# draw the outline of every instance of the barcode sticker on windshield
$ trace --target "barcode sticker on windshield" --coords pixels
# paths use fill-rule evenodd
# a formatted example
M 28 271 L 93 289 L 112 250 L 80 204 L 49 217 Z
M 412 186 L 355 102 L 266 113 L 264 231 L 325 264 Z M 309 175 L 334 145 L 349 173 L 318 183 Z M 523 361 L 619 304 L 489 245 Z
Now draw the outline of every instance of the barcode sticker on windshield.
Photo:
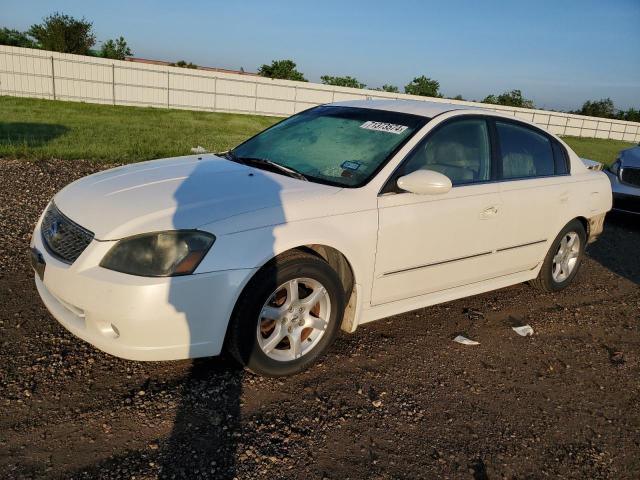
M 405 131 L 408 127 L 406 126 L 388 123 L 373 121 L 367 121 L 359 127 L 370 130 L 379 131 L 396 134 L 400 134 Z

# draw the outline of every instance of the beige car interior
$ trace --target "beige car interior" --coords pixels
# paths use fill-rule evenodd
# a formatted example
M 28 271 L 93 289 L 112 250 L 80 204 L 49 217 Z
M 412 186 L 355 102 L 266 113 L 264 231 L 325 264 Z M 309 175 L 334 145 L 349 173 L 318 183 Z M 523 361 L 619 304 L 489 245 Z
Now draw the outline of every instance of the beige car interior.
M 407 165 L 406 173 L 420 169 L 424 169 L 436 171 L 449 177 L 454 185 L 486 181 L 490 180 L 491 154 L 487 126 L 484 120 L 470 119 L 446 125 L 432 135 L 419 149 L 409 161 Z M 554 171 L 553 154 L 549 140 L 543 136 L 521 127 L 498 122 L 498 134 L 501 140 L 502 152 L 502 178 L 524 178 L 549 175 L 553 175 Z
M 473 119 L 453 123 L 444 127 L 432 135 L 408 163 L 407 173 L 420 169 L 432 170 L 443 174 L 450 178 L 453 184 L 468 183 L 490 180 L 490 158 L 491 158 L 486 121 Z

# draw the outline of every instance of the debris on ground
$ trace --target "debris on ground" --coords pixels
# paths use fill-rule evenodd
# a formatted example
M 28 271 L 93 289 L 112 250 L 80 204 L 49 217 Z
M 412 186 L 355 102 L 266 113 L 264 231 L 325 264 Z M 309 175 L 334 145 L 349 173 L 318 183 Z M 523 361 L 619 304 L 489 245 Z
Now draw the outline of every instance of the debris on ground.
M 472 308 L 465 308 L 464 307 L 463 312 L 470 320 L 478 321 L 476 320 L 482 320 L 485 318 L 484 314 L 480 311 L 476 309 Z
M 608 353 L 610 362 L 615 366 L 619 366 L 625 363 L 624 353 L 618 349 L 606 346 L 604 346 Z
M 623 352 L 619 351 L 614 351 L 610 356 L 610 360 L 612 364 L 616 365 L 620 365 L 624 363 L 625 361 Z
M 462 335 L 458 335 L 452 340 L 454 341 L 461 344 L 466 345 L 478 345 L 481 343 L 468 338 Z
M 525 325 L 514 327 L 511 328 L 519 335 L 522 336 L 532 336 L 534 332 L 533 328 L 529 325 Z

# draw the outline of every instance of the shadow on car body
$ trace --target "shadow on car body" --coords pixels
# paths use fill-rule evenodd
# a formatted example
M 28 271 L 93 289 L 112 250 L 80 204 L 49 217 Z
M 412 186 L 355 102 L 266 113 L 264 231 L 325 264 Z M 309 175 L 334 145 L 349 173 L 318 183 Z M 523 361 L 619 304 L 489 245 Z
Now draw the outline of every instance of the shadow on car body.
M 241 400 L 243 380 L 246 374 L 243 368 L 223 352 L 221 356 L 193 359 L 187 373 L 172 384 L 172 397 L 178 399 L 172 427 L 170 433 L 142 446 L 73 472 L 66 472 L 63 478 L 101 478 L 115 473 L 127 478 L 146 478 L 151 475 L 161 479 L 173 479 L 212 478 L 231 479 L 237 476 L 238 443 L 241 438 Z M 182 182 L 175 193 L 176 210 L 173 218 L 174 228 L 178 229 L 190 209 L 199 198 L 194 198 L 194 192 L 203 185 L 201 175 L 207 175 L 207 160 L 202 160 Z M 181 277 L 172 277 L 168 300 L 177 312 L 184 312 L 184 319 L 191 333 L 202 332 L 201 318 L 189 316 L 193 310 L 183 294 L 185 289 L 179 287 Z M 260 186 L 263 206 L 281 205 L 280 196 L 281 185 L 265 176 Z M 264 228 L 271 229 L 271 242 L 275 239 L 273 232 L 285 217 L 283 211 L 272 225 Z M 191 345 L 190 356 L 198 356 Z M 274 275 L 272 288 L 276 289 Z M 249 169 L 247 175 L 253 175 Z
M 246 373 L 235 361 L 219 358 L 194 359 L 188 374 L 183 378 L 182 395 L 175 417 L 172 431 L 168 439 L 163 442 L 159 458 L 160 478 L 198 478 L 203 477 L 232 478 L 236 475 L 237 441 L 240 435 L 242 381 Z M 182 224 L 181 215 L 188 215 L 189 208 L 197 199 L 198 191 L 202 184 L 198 177 L 205 174 L 210 162 L 204 160 L 198 162 L 196 167 L 175 192 L 176 210 L 174 217 L 176 228 Z M 263 206 L 281 205 L 281 185 L 266 175 L 260 177 L 261 202 Z M 169 294 L 169 301 L 177 311 L 185 312 L 185 319 L 191 332 L 202 329 L 199 318 L 191 318 L 189 304 L 183 304 L 184 296 L 172 288 Z M 282 210 L 273 217 L 275 225 L 267 228 L 271 229 L 270 235 L 266 237 L 274 249 L 276 225 L 285 221 L 285 215 Z M 233 195 L 234 188 L 244 188 L 230 185 L 228 194 Z M 250 169 L 242 174 L 255 178 Z M 271 291 L 275 291 L 277 284 L 274 276 Z M 174 278 L 174 284 L 179 280 Z

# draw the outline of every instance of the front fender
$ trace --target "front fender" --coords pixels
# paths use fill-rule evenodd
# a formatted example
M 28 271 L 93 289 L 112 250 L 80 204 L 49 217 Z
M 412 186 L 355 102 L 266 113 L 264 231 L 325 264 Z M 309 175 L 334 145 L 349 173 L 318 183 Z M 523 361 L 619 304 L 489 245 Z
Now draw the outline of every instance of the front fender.
M 259 268 L 278 255 L 287 251 L 301 246 L 318 244 L 333 248 L 342 253 L 351 265 L 356 282 L 362 290 L 362 300 L 368 302 L 371 288 L 377 238 L 378 218 L 376 209 L 286 223 L 233 233 L 218 236 L 211 250 L 198 267 L 195 273 L 199 273 L 246 268 Z

